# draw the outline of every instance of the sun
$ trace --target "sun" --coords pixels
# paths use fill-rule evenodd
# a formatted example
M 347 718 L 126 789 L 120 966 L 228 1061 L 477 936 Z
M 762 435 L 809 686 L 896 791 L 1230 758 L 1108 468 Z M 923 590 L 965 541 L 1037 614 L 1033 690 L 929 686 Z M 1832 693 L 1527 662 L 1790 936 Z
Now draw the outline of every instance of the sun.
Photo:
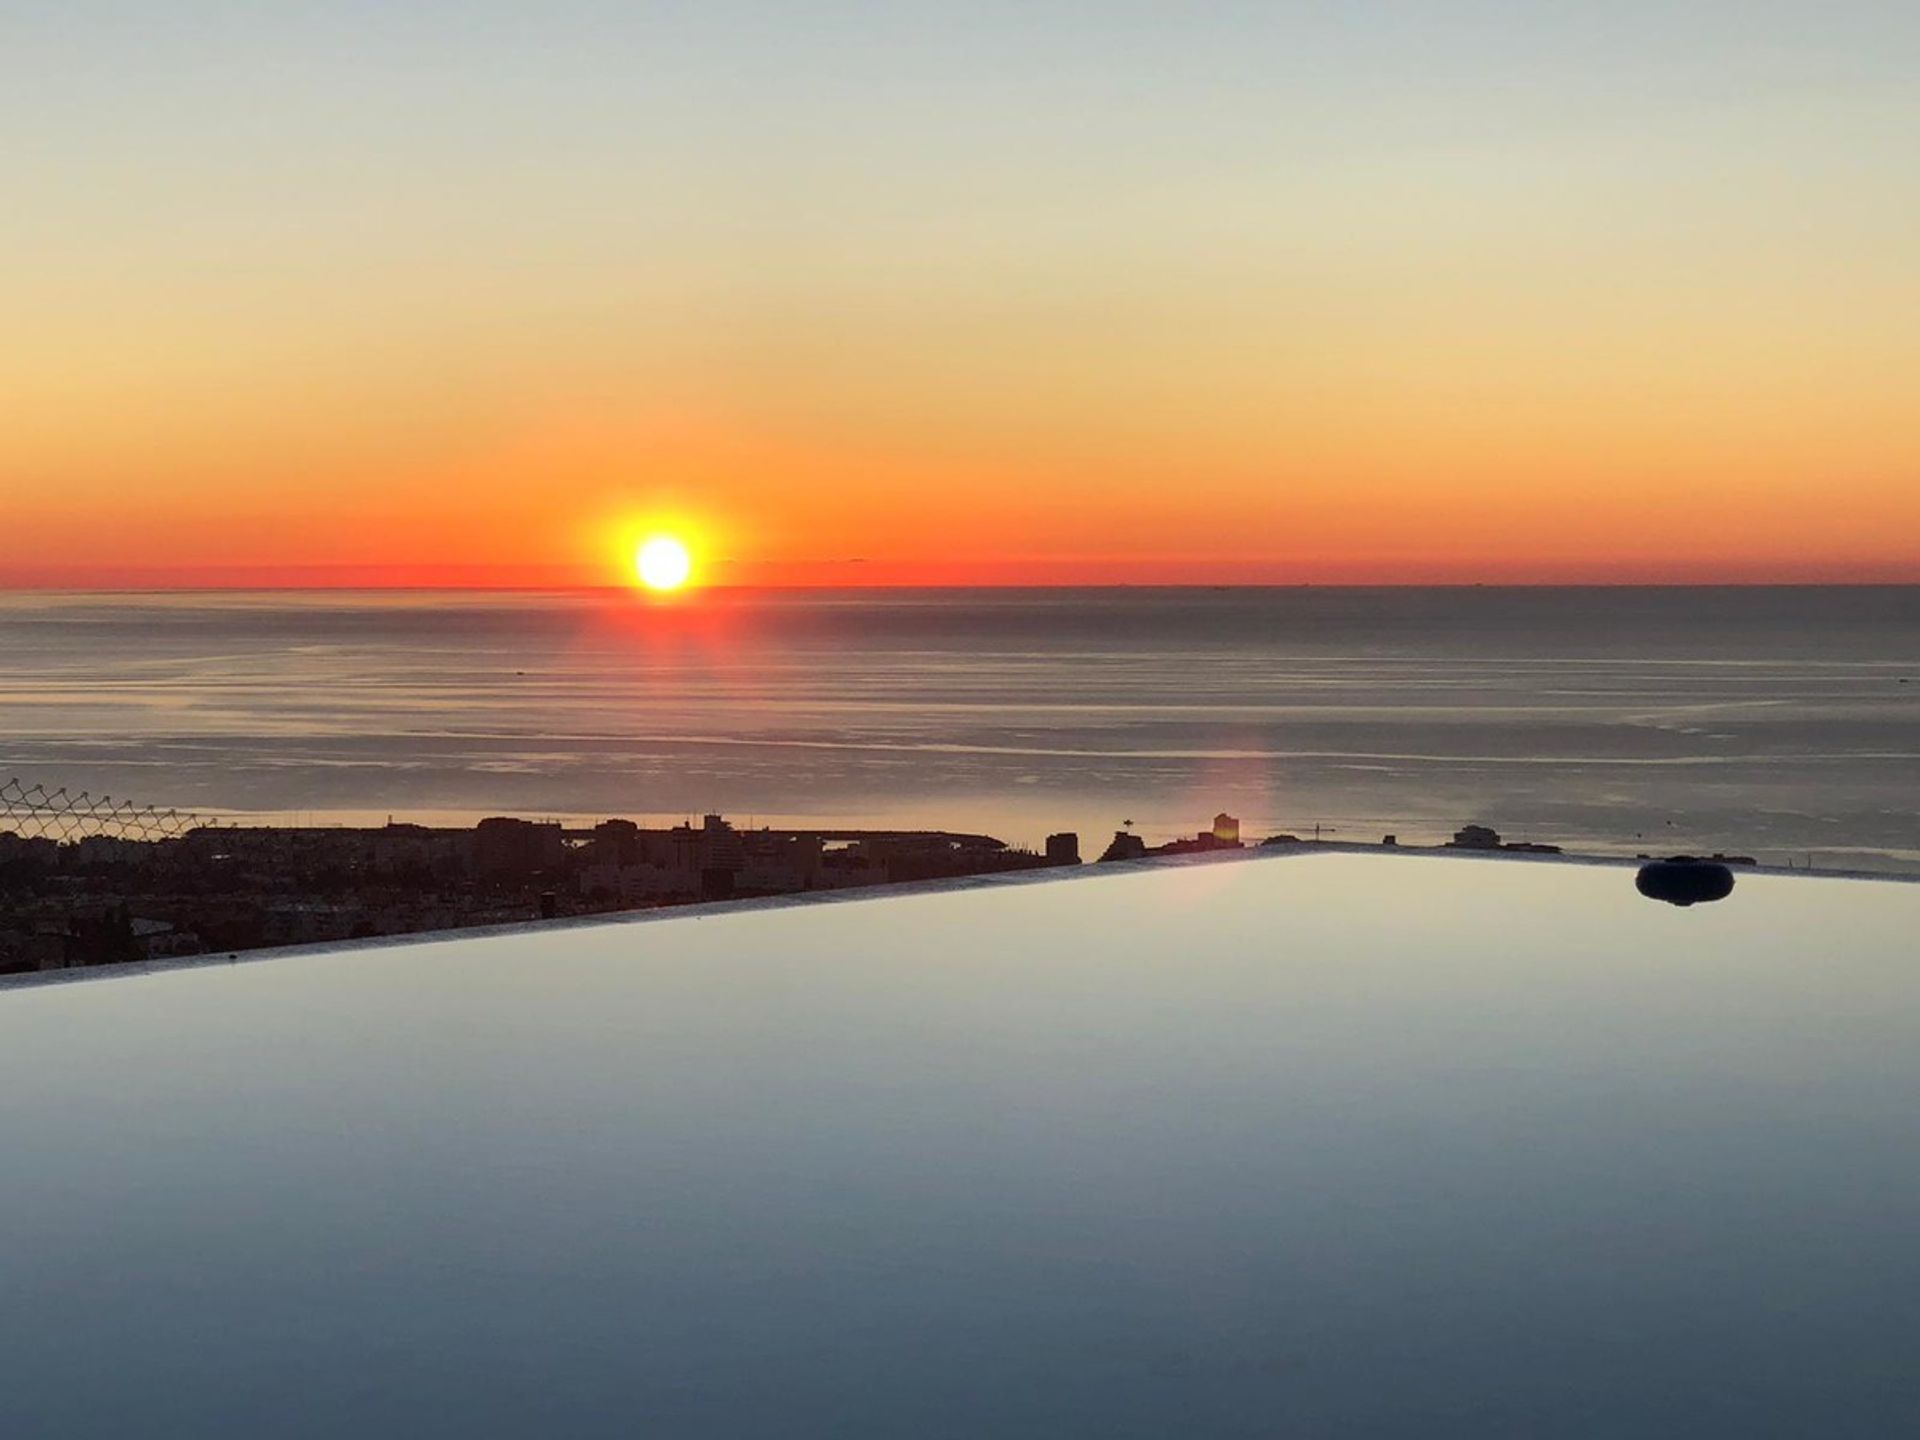
M 655 535 L 645 540 L 637 549 L 634 559 L 634 567 L 640 581 L 646 588 L 658 592 L 672 592 L 685 586 L 692 574 L 692 558 L 686 543 L 671 535 Z

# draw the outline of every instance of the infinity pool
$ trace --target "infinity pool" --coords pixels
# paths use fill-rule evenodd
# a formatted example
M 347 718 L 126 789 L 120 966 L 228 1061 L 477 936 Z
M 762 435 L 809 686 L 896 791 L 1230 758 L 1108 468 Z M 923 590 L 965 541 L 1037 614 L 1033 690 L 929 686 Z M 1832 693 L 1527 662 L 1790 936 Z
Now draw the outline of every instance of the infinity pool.
M 1727 901 L 1681 910 L 1643 900 L 1628 868 L 1508 861 L 1330 855 L 1172 867 L 406 944 L 0 991 L 0 1426 L 18 1436 L 1617 1436 L 1896 1435 L 1920 1426 L 1920 885 L 1744 874 Z

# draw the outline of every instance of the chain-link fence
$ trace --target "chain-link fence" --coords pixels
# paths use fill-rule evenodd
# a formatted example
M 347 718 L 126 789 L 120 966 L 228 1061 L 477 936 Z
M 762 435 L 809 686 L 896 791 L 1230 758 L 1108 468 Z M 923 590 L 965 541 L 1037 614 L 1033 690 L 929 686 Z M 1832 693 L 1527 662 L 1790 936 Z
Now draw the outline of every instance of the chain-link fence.
M 16 777 L 0 782 L 0 834 L 11 832 L 24 838 L 41 838 L 67 844 L 94 837 L 148 842 L 175 839 L 210 822 L 195 813 L 158 809 L 106 796 L 26 784 Z

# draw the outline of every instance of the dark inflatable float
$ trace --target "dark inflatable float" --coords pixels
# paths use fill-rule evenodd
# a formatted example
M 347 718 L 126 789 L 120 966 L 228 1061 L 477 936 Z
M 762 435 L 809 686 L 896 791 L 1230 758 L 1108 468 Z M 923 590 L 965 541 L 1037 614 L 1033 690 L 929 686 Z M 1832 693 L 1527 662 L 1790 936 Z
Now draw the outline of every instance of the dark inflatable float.
M 1726 898 L 1734 889 L 1734 877 L 1730 868 L 1724 864 L 1688 856 L 1678 856 L 1651 862 L 1641 867 L 1636 876 L 1636 888 L 1646 897 L 1678 906 L 1717 901 Z

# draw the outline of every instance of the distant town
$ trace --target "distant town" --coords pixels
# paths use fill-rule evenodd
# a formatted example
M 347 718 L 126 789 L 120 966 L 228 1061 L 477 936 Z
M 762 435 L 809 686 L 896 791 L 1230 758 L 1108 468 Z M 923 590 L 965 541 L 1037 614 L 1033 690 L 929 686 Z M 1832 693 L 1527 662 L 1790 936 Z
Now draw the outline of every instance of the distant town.
M 1070 831 L 1049 836 L 1041 851 L 1013 847 L 991 836 L 941 831 L 739 829 L 719 814 L 660 830 L 613 818 L 588 828 L 510 817 L 490 817 L 467 829 L 393 822 L 377 827 L 201 826 L 162 840 L 93 835 L 63 840 L 0 830 L 0 974 L 155 960 L 672 906 L 1081 865 L 1080 837 Z M 1237 818 L 1222 812 L 1205 830 L 1152 846 L 1128 827 L 1117 831 L 1097 859 L 1112 862 L 1247 848 Z M 1447 842 L 1455 848 L 1557 852 L 1555 845 L 1509 844 L 1490 828 L 1469 824 Z M 1284 833 L 1257 842 L 1269 846 L 1314 843 Z

